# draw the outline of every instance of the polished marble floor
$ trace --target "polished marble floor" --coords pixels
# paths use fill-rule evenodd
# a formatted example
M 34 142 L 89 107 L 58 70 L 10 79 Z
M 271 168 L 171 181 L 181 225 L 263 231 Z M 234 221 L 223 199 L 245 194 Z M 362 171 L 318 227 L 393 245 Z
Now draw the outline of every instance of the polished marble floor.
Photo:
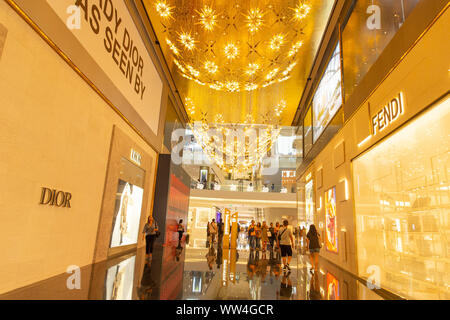
M 113 300 L 170 300 L 174 299 L 193 300 L 356 300 L 379 300 L 387 297 L 370 289 L 361 281 L 345 271 L 324 260 L 320 260 L 320 268 L 314 273 L 310 272 L 309 257 L 295 252 L 292 260 L 290 273 L 283 272 L 279 253 L 269 250 L 265 252 L 250 251 L 245 243 L 240 242 L 237 249 L 224 249 L 221 244 L 216 244 L 211 248 L 192 248 L 185 245 L 173 247 L 167 246 L 156 246 L 152 259 L 148 261 L 142 248 L 97 264 L 84 267 L 76 272 L 71 271 L 41 282 L 0 295 L 0 299 Z

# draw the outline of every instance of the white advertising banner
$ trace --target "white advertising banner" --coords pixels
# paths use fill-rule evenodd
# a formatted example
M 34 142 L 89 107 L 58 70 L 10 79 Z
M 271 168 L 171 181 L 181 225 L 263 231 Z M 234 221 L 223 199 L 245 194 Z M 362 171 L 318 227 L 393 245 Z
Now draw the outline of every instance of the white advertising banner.
M 313 106 L 313 139 L 315 143 L 336 114 L 341 106 L 343 105 L 342 86 L 341 57 L 340 45 L 339 42 L 325 71 L 314 96 L 312 104 Z
M 47 0 L 50 6 L 62 20 L 106 74 L 151 129 L 156 136 L 158 129 L 161 99 L 163 84 L 153 63 L 129 12 L 123 0 Z

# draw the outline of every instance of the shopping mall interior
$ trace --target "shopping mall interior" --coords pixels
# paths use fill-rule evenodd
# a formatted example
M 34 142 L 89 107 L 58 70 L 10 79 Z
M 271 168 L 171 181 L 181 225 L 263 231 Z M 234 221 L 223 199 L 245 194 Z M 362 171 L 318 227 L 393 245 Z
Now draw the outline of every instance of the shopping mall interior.
M 450 300 L 450 283 L 450 4 L 448 0 L 105 0 L 0 0 L 0 181 L 0 300 Z

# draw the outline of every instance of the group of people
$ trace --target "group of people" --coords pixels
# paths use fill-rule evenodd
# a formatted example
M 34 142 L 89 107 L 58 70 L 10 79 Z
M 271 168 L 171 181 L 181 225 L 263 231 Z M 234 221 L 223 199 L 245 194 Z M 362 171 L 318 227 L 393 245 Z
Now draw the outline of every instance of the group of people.
M 317 231 L 315 225 L 311 224 L 307 233 L 305 228 L 293 228 L 289 227 L 289 223 L 286 219 L 280 224 L 279 222 L 267 224 L 266 221 L 256 223 L 253 219 L 247 229 L 247 238 L 250 250 L 255 251 L 270 252 L 275 251 L 280 252 L 283 263 L 283 271 L 290 272 L 290 263 L 292 258 L 293 250 L 297 248 L 300 254 L 304 254 L 309 250 L 309 257 L 312 265 L 311 272 L 314 273 L 318 265 L 318 259 L 321 246 L 320 234 Z M 207 226 L 207 247 L 210 247 L 217 243 L 223 235 L 223 222 L 216 223 L 214 218 Z
M 292 257 L 292 248 L 295 247 L 294 238 L 290 228 L 288 228 L 289 223 L 286 219 L 281 226 L 278 222 L 274 226 L 271 222 L 269 226 L 265 222 L 256 224 L 253 219 L 248 229 L 248 237 L 250 248 L 250 250 L 261 250 L 265 252 L 269 246 L 269 250 L 280 249 L 283 263 L 283 272 L 291 272 L 290 264 Z
M 250 250 L 253 250 L 265 252 L 267 250 L 280 250 L 283 263 L 283 271 L 290 272 L 290 262 L 292 258 L 293 249 L 298 249 L 303 249 L 302 246 L 295 245 L 299 242 L 298 240 L 303 238 L 307 241 L 300 241 L 299 243 L 304 243 L 309 251 L 309 255 L 312 267 L 310 271 L 314 272 L 317 268 L 319 254 L 321 246 L 320 236 L 314 224 L 310 226 L 308 233 L 306 233 L 306 229 L 296 227 L 294 232 L 289 227 L 289 222 L 286 220 L 283 221 L 282 225 L 278 222 L 267 225 L 266 221 L 256 224 L 253 219 L 247 230 L 248 239 Z M 305 252 L 300 250 L 300 254 Z M 296 239 L 296 242 L 294 238 L 294 233 Z

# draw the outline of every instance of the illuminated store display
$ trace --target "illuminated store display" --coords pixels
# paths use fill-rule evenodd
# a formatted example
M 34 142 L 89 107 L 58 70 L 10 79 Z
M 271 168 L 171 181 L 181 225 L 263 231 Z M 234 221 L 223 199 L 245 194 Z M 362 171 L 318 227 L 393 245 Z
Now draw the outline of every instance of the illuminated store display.
M 331 274 L 329 273 L 328 272 L 326 277 L 327 281 L 327 300 L 340 300 L 339 291 L 339 283 L 338 279 Z
M 110 248 L 133 244 L 136 244 L 138 238 L 140 221 L 143 195 L 143 189 L 122 180 L 119 180 L 115 212 L 113 223 L 113 229 Z
M 341 56 L 340 45 L 338 44 L 325 71 L 314 96 L 312 104 L 313 114 L 313 138 L 315 143 L 327 126 L 331 121 L 343 103 L 342 90 Z
M 336 188 L 334 187 L 325 192 L 325 199 L 326 221 L 326 249 L 331 252 L 338 253 L 337 225 L 336 216 Z
M 357 252 L 360 277 L 368 278 L 371 274 L 370 269 L 373 264 L 380 267 L 379 279 L 382 286 L 407 298 L 430 299 L 449 299 L 449 270 L 450 199 L 449 192 L 450 144 L 448 124 L 450 120 L 450 98 L 446 100 L 403 127 L 353 162 L 355 194 L 355 204 Z
M 313 184 L 313 180 L 310 180 L 305 186 L 305 203 L 306 211 L 305 209 L 306 217 L 306 224 L 309 225 L 314 224 L 314 197 Z
M 304 155 L 307 155 L 308 153 L 311 149 L 313 144 L 313 140 L 312 119 L 312 114 L 311 107 L 310 107 L 307 112 L 305 117 L 303 126 L 304 130 Z
M 106 291 L 106 300 L 131 300 L 133 293 L 134 274 L 135 268 L 135 256 L 132 257 L 118 264 L 109 268 L 107 272 L 105 287 Z

